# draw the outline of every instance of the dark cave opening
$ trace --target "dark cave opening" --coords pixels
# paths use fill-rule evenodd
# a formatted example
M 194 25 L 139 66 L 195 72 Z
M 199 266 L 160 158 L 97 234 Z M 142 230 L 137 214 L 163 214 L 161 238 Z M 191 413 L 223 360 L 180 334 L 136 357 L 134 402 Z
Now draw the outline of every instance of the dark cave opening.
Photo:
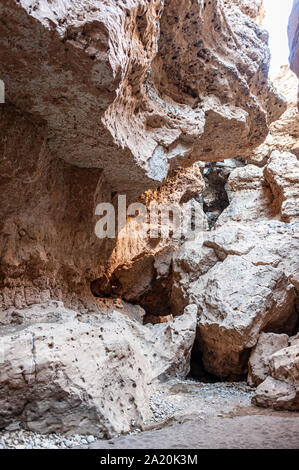
M 215 383 L 223 381 L 218 377 L 206 371 L 203 362 L 203 354 L 200 349 L 198 340 L 196 339 L 193 346 L 191 353 L 190 364 L 190 371 L 187 379 L 195 380 L 196 381 L 206 383 Z
M 212 229 L 223 211 L 229 206 L 229 201 L 225 186 L 228 180 L 230 174 L 236 167 L 244 166 L 244 162 L 233 159 L 229 159 L 224 161 L 206 163 L 206 164 L 202 172 L 206 185 L 206 187 L 200 197 L 200 201 L 203 205 L 203 209 L 207 216 L 210 229 Z
M 241 369 L 244 370 L 244 373 L 239 375 L 223 376 L 223 377 L 213 374 L 206 370 L 204 363 L 203 356 L 203 352 L 200 346 L 200 338 L 199 327 L 197 329 L 196 337 L 191 351 L 190 364 L 190 371 L 186 379 L 188 379 L 203 383 L 207 383 L 232 382 L 242 382 L 247 380 L 247 366 L 251 352 L 251 348 L 247 349 L 240 353 L 240 361 Z

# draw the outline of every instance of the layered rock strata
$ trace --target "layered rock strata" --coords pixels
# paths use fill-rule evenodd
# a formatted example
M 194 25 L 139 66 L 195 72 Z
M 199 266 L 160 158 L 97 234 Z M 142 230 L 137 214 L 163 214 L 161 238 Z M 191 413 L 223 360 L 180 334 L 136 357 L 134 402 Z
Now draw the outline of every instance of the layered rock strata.
M 6 104 L 0 106 L 1 194 L 0 217 L 0 386 L 0 427 L 22 427 L 41 432 L 79 432 L 108 437 L 137 428 L 150 416 L 149 399 L 157 380 L 170 376 L 185 377 L 189 371 L 190 355 L 196 332 L 206 371 L 227 378 L 246 375 L 248 357 L 262 331 L 293 334 L 297 320 L 295 302 L 298 285 L 294 254 L 297 248 L 297 193 L 298 165 L 294 154 L 273 153 L 266 167 L 235 165 L 227 171 L 211 164 L 212 173 L 220 175 L 222 192 L 227 181 L 225 204 L 217 206 L 219 184 L 204 193 L 204 178 L 209 185 L 208 173 L 201 175 L 199 161 L 208 163 L 249 156 L 266 138 L 270 126 L 286 109 L 286 103 L 268 80 L 269 55 L 267 34 L 254 21 L 262 16 L 261 2 L 213 0 L 206 2 L 194 0 L 64 1 L 0 0 L 0 77 L 6 84 Z M 186 203 L 200 208 L 202 228 L 195 240 L 137 237 L 99 240 L 95 233 L 95 208 L 101 201 L 116 206 L 118 194 L 125 193 L 129 201 L 171 203 L 181 207 Z M 169 320 L 162 324 L 143 326 L 143 321 L 151 322 L 152 317 Z M 120 297 L 141 307 L 113 298 L 105 301 L 94 296 Z

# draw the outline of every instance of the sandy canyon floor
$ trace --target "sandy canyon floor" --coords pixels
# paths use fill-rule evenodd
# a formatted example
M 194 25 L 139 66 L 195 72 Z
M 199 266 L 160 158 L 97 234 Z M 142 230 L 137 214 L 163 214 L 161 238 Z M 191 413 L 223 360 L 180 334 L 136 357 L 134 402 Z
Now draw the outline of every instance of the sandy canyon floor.
M 59 434 L 43 435 L 22 430 L 10 431 L 0 433 L 0 449 L 64 449 L 69 448 L 100 449 L 299 449 L 299 412 L 278 412 L 255 407 L 250 403 L 254 391 L 243 382 L 235 383 L 204 383 L 191 380 L 184 381 L 173 379 L 162 384 L 151 400 L 151 406 L 153 413 L 153 419 L 144 425 L 144 432 L 139 429 L 127 435 L 118 436 L 110 440 L 97 440 L 92 436 L 63 436 Z

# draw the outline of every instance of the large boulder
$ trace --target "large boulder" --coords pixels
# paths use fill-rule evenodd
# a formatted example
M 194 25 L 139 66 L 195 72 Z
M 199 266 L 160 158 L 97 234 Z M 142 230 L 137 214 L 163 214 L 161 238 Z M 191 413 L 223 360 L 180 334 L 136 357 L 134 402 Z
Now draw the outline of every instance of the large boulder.
M 276 352 L 287 347 L 288 347 L 289 337 L 285 334 L 265 333 L 261 333 L 261 334 L 256 345 L 253 349 L 251 353 L 248 365 L 248 382 L 250 386 L 257 386 L 266 379 L 269 374 L 269 365 L 270 357 Z
M 172 295 L 173 303 L 173 314 L 183 310 L 189 304 L 196 304 L 198 309 L 199 345 L 203 353 L 204 366 L 209 372 L 222 377 L 234 377 L 246 374 L 250 351 L 256 344 L 261 332 L 294 334 L 298 318 L 298 309 L 296 309 L 296 299 L 298 295 L 299 279 L 298 250 L 299 246 L 297 201 L 299 193 L 298 163 L 296 157 L 289 153 L 273 152 L 265 168 L 249 165 L 234 169 L 228 178 L 227 189 L 230 204 L 220 216 L 213 231 L 202 233 L 198 241 L 186 243 L 174 254 Z
M 228 255 L 223 262 L 218 263 L 205 274 L 189 285 L 190 299 L 191 304 L 196 303 L 198 307 L 198 321 L 204 365 L 207 371 L 221 377 L 232 377 L 246 373 L 249 351 L 256 344 L 260 332 L 266 328 L 279 330 L 284 328 L 293 315 L 295 294 L 294 289 L 282 271 L 271 266 L 255 266 L 241 256 Z
M 50 303 L 42 306 L 35 306 L 25 311 L 13 312 L 11 324 L 1 329 L 0 348 L 0 428 L 21 426 L 26 429 L 44 433 L 55 432 L 68 432 L 111 436 L 117 433 L 127 432 L 137 426 L 142 426 L 144 420 L 151 417 L 149 403 L 151 395 L 155 389 L 155 382 L 160 378 L 169 376 L 184 377 L 189 373 L 190 355 L 194 341 L 196 326 L 196 315 L 191 313 L 164 324 L 143 326 L 119 312 L 115 311 L 108 315 L 79 315 L 75 312 L 65 309 L 62 304 Z
M 269 407 L 278 410 L 299 410 L 299 346 L 297 342 L 289 347 L 282 349 L 271 356 L 269 367 L 269 375 L 264 382 L 262 382 L 256 390 L 255 395 L 253 398 L 253 403 L 262 407 Z

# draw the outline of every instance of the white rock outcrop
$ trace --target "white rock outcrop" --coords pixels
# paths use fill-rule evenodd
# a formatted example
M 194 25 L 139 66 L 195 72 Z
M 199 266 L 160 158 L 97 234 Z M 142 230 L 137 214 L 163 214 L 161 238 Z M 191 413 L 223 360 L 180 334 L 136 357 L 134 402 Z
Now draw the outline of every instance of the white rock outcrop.
M 108 315 L 84 315 L 80 317 L 74 312 L 54 303 L 47 306 L 43 309 L 39 306 L 34 306 L 27 312 L 23 323 L 2 327 L 0 339 L 1 360 L 0 365 L 0 428 L 21 426 L 26 429 L 44 433 L 54 432 L 91 434 L 99 436 L 111 436 L 142 426 L 145 420 L 151 417 L 149 404 L 151 396 L 155 389 L 155 381 L 165 376 L 185 377 L 189 371 L 191 350 L 195 339 L 196 315 L 190 313 L 165 324 L 143 326 L 116 311 Z
M 288 335 L 284 334 L 266 333 L 261 333 L 261 334 L 256 345 L 253 349 L 251 353 L 248 365 L 248 384 L 251 386 L 257 386 L 266 379 L 269 374 L 269 362 L 272 355 L 276 352 L 289 346 L 289 339 Z
M 230 204 L 219 217 L 214 230 L 204 233 L 197 245 L 193 242 L 184 244 L 174 256 L 172 298 L 175 311 L 182 311 L 187 304 L 196 304 L 198 309 L 199 344 L 202 350 L 204 365 L 207 371 L 221 377 L 230 377 L 246 374 L 250 351 L 256 344 L 261 332 L 283 333 L 292 334 L 298 320 L 295 302 L 298 291 L 299 270 L 298 259 L 299 240 L 298 233 L 299 166 L 296 157 L 289 153 L 273 152 L 264 169 L 251 165 L 234 169 L 228 179 L 227 190 Z
M 299 410 L 299 344 L 296 343 L 286 348 L 282 349 L 271 356 L 269 367 L 269 376 L 258 387 L 252 401 L 256 405 L 263 407 L 269 407 L 278 410 Z

